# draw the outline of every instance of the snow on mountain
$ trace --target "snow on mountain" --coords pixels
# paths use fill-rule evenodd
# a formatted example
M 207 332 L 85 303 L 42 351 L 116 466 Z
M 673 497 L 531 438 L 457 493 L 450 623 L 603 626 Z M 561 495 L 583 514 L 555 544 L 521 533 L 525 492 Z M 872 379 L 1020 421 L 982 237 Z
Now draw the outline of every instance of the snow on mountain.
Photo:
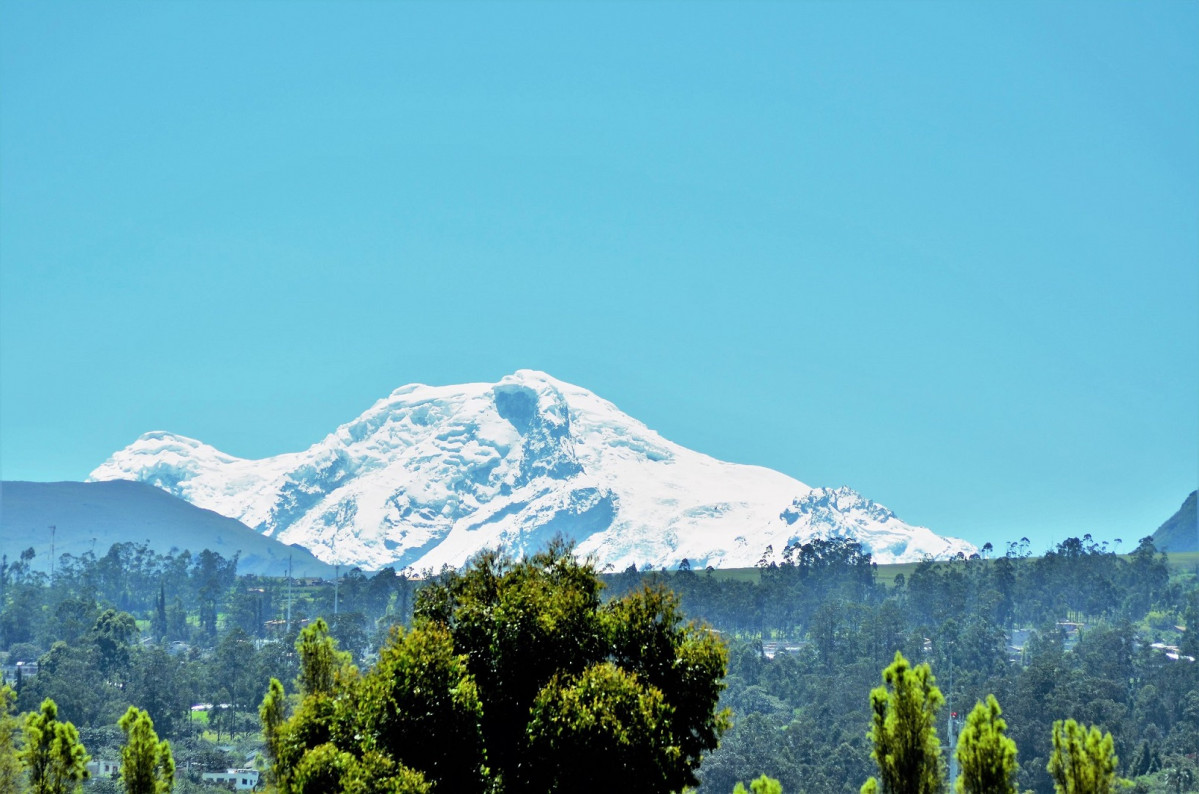
M 971 544 L 905 524 L 887 509 L 846 488 L 816 489 L 768 468 L 723 462 L 674 444 L 590 392 L 537 371 L 521 370 L 496 382 L 437 387 L 416 384 L 404 386 L 305 451 L 258 460 L 236 459 L 196 440 L 164 432 L 145 433 L 92 472 L 90 480 L 138 479 L 288 543 L 301 545 L 323 560 L 375 569 L 388 565 L 418 569 L 458 566 L 481 548 L 501 546 L 516 554 L 534 551 L 559 532 L 617 571 L 631 565 L 673 566 L 686 557 L 693 566 L 742 567 L 756 564 L 769 544 L 779 551 L 790 541 L 835 536 L 855 538 L 882 563 L 975 552 Z

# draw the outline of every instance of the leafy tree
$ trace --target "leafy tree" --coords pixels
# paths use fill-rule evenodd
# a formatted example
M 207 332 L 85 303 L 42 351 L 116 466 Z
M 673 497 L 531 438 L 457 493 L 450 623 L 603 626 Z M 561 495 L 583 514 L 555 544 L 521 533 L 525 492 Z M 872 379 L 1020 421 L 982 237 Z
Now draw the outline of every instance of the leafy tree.
M 321 618 L 317 618 L 313 623 L 301 631 L 296 645 L 301 667 L 298 682 L 302 695 L 321 694 L 333 694 L 336 677 L 343 671 L 347 671 L 351 666 L 349 653 L 337 649 L 336 642 L 330 637 L 328 624 Z
M 933 794 L 941 789 L 942 782 L 940 746 L 935 727 L 936 713 L 944 701 L 928 663 L 912 667 L 900 652 L 896 650 L 894 662 L 882 672 L 884 685 L 871 691 L 872 727 L 868 735 L 873 744 L 872 756 L 879 767 L 880 779 L 872 777 L 861 787 L 862 794 L 875 794 L 881 787 L 882 794 Z
M 734 789 L 733 794 L 772 794 L 782 794 L 783 790 L 780 782 L 765 775 L 763 775 L 757 779 L 750 782 L 750 791 L 747 791 L 742 783 L 738 782 Z
M 40 657 L 38 675 L 19 687 L 20 707 L 22 711 L 35 711 L 43 700 L 49 699 L 55 702 L 56 708 L 81 725 L 87 725 L 110 721 L 112 712 L 107 708 L 107 700 L 119 691 L 109 686 L 101 670 L 95 649 L 90 644 L 71 647 L 60 641 L 54 643 L 48 652 Z
M 350 652 L 352 659 L 360 659 L 367 650 L 370 643 L 367 633 L 365 616 L 360 612 L 353 612 L 343 611 L 334 618 L 330 628 L 331 634 L 338 642 L 339 646 Z
M 139 632 L 133 615 L 113 609 L 107 609 L 97 618 L 90 635 L 97 651 L 100 669 L 106 674 L 123 674 L 128 669 L 130 657 L 130 644 Z
M 465 661 L 453 655 L 447 632 L 432 638 L 417 630 L 404 637 L 397 629 L 391 644 L 383 649 L 379 664 L 362 679 L 330 636 L 323 621 L 317 621 L 303 632 L 295 644 L 301 656 L 300 686 L 304 696 L 297 713 L 284 720 L 286 695 L 280 682 L 273 678 L 259 711 L 271 764 L 270 775 L 281 794 L 303 794 L 336 790 L 370 792 L 424 792 L 431 783 L 443 783 L 446 791 L 481 791 L 483 775 L 481 746 L 478 740 L 478 705 L 469 676 L 465 677 Z M 474 766 L 466 762 L 471 731 L 479 750 Z M 430 778 L 403 763 L 412 758 L 430 773 Z M 448 728 L 467 725 L 466 737 Z
M 29 774 L 29 783 L 31 794 L 68 794 L 77 790 L 88 775 L 86 764 L 90 759 L 80 741 L 78 731 L 72 723 L 57 721 L 57 707 L 53 700 L 46 699 L 42 704 L 39 712 L 29 714 L 24 728 L 25 742 L 21 755 Z
M 0 794 L 16 794 L 21 788 L 23 772 L 16 745 L 18 722 L 12 711 L 16 698 L 14 690 L 6 684 L 1 684 L 0 689 Z
M 1157 752 L 1150 744 L 1148 740 L 1142 740 L 1137 752 L 1127 770 L 1129 777 L 1138 777 L 1156 772 L 1161 769 L 1161 759 Z
M 127 691 L 129 703 L 136 703 L 150 715 L 159 734 L 166 737 L 177 736 L 183 730 L 190 717 L 190 706 L 199 699 L 200 685 L 195 679 L 198 673 L 194 666 L 187 665 L 186 660 L 172 655 L 162 647 L 153 646 L 135 651 Z
M 676 595 L 664 587 L 643 589 L 609 603 L 604 613 L 606 639 L 613 651 L 612 660 L 623 669 L 636 673 L 644 685 L 659 688 L 668 707 L 667 718 L 669 744 L 658 746 L 659 753 L 677 746 L 682 754 L 671 764 L 670 790 L 696 785 L 695 771 L 703 754 L 715 748 L 730 723 L 728 713 L 718 710 L 719 696 L 725 685 L 723 679 L 727 669 L 727 649 L 713 634 L 685 621 Z
M 262 583 L 255 577 L 244 577 L 228 596 L 228 609 L 226 619 L 226 626 L 236 626 L 248 635 L 254 637 L 263 637 L 265 622 L 271 612 L 270 593 L 266 587 L 254 586 Z M 165 621 L 165 603 L 162 613 Z
M 670 743 L 668 710 L 661 690 L 641 685 L 635 674 L 629 673 L 608 662 L 586 668 L 581 674 L 558 676 L 542 688 L 535 699 L 528 728 L 532 777 L 536 791 L 594 791 L 655 792 L 672 790 L 671 767 L 660 754 L 661 747 Z M 581 763 L 589 754 L 604 760 L 596 765 Z M 538 771 L 545 771 L 544 779 L 537 780 Z M 572 759 L 576 763 L 562 763 L 562 759 Z
M 169 794 L 174 782 L 175 766 L 169 741 L 159 740 L 150 717 L 146 712 L 131 706 L 117 723 L 126 736 L 126 743 L 121 751 L 121 778 L 127 794 Z
M 1111 733 L 1104 734 L 1096 727 L 1085 728 L 1072 719 L 1056 721 L 1053 726 L 1053 751 L 1047 768 L 1054 781 L 1055 789 L 1058 794 L 1110 794 L 1115 791 L 1119 782 L 1116 773 L 1118 759 L 1114 750 L 1114 742 Z
M 237 714 L 252 709 L 263 680 L 258 677 L 256 668 L 250 661 L 254 654 L 253 643 L 243 630 L 235 627 L 222 637 L 210 658 L 209 669 L 208 696 L 229 707 L 222 709 L 222 722 L 229 727 L 231 733 L 237 729 Z
M 395 764 L 385 756 L 368 752 L 360 759 L 350 753 L 338 750 L 333 744 L 327 743 L 306 754 L 296 773 L 290 790 L 299 794 L 324 794 L 335 791 L 351 794 L 428 794 L 434 789 L 418 772 Z
M 285 719 L 283 687 L 274 680 L 259 710 L 277 785 L 282 794 L 354 787 L 359 783 L 416 791 L 429 784 L 439 791 L 480 792 L 499 787 L 509 791 L 623 790 L 635 792 L 672 792 L 697 783 L 693 772 L 727 726 L 727 717 L 716 709 L 727 661 L 724 646 L 713 635 L 683 621 L 676 597 L 663 589 L 647 589 L 603 605 L 599 597 L 602 585 L 592 565 L 577 563 L 566 543 L 555 543 L 547 551 L 519 562 L 494 552 L 482 555 L 463 573 L 447 572 L 421 591 L 413 630 L 394 629 L 375 666 L 359 676 L 320 620 L 300 635 L 297 645 L 301 658 L 300 686 L 304 696 L 294 715 Z
M 286 719 L 286 695 L 282 684 L 277 678 L 271 677 L 268 690 L 259 708 L 259 713 L 268 758 L 270 762 L 268 769 L 268 782 L 276 782 L 275 773 L 279 763 L 281 732 Z
M 231 559 L 227 560 L 218 553 L 205 549 L 196 558 L 190 572 L 190 585 L 197 600 L 201 638 L 210 642 L 215 642 L 217 631 L 217 616 L 223 597 L 234 584 L 239 553 L 235 553 Z
M 599 610 L 601 584 L 593 572 L 575 564 L 570 558 L 544 554 L 520 563 L 496 552 L 487 552 L 476 558 L 466 573 L 446 572 L 440 581 L 419 591 L 416 612 L 418 620 L 448 627 L 456 650 L 467 655 L 469 670 L 478 684 L 483 708 L 483 730 L 490 764 L 511 784 L 530 771 L 524 755 L 526 744 L 525 730 L 536 693 L 558 673 L 580 674 L 590 661 L 602 658 L 606 646 Z
M 1166 770 L 1165 781 L 1170 788 L 1177 794 L 1181 794 L 1185 791 L 1191 791 L 1195 781 L 1195 775 L 1191 768 L 1179 762 Z
M 1006 722 L 1002 719 L 1000 706 L 993 695 L 988 695 L 985 703 L 979 702 L 968 715 L 956 748 L 957 758 L 961 766 L 961 774 L 955 785 L 955 793 L 960 794 L 1016 794 L 1018 789 L 1013 780 L 1017 770 L 1017 750 L 1015 742 L 1006 735 Z
M 576 562 L 571 546 L 559 539 L 542 552 L 518 561 L 494 551 L 478 556 L 464 573 L 449 572 L 420 592 L 416 612 L 417 621 L 442 624 L 450 630 L 455 650 L 466 655 L 468 668 L 477 682 L 483 711 L 482 728 L 488 764 L 509 787 L 537 789 L 548 781 L 572 779 L 572 767 L 593 766 L 593 754 L 573 755 L 565 749 L 581 747 L 578 735 L 567 736 L 565 723 L 549 731 L 543 720 L 536 728 L 536 742 L 531 742 L 531 709 L 570 715 L 571 725 L 600 741 L 594 731 L 644 731 L 657 719 L 649 735 L 654 743 L 638 758 L 648 766 L 624 768 L 625 786 L 640 778 L 659 781 L 660 790 L 672 791 L 699 784 L 695 774 L 703 753 L 714 748 L 728 724 L 727 716 L 716 709 L 728 658 L 723 644 L 709 632 L 684 621 L 677 596 L 662 588 L 645 588 L 601 605 L 601 583 L 592 564 Z M 630 724 L 606 721 L 602 728 L 581 715 L 600 701 L 617 704 Z M 609 662 L 629 677 L 587 669 Z M 655 688 L 666 709 L 653 719 Z M 566 694 L 574 686 L 599 687 L 595 692 Z M 550 759 L 545 754 L 547 745 L 563 750 Z M 602 742 L 613 748 L 617 739 L 610 737 Z
M 61 640 L 73 645 L 85 637 L 95 623 L 99 613 L 94 599 L 68 597 L 59 602 L 54 608 L 52 621 L 47 624 L 47 645 L 53 644 L 53 640 Z
M 433 624 L 420 626 L 408 633 L 397 627 L 381 652 L 378 664 L 364 676 L 355 705 L 355 735 L 361 748 L 380 752 L 398 763 L 416 769 L 441 791 L 469 792 L 483 790 L 486 779 L 485 756 L 480 729 L 481 708 L 477 688 L 464 657 L 456 653 L 449 633 L 444 627 Z

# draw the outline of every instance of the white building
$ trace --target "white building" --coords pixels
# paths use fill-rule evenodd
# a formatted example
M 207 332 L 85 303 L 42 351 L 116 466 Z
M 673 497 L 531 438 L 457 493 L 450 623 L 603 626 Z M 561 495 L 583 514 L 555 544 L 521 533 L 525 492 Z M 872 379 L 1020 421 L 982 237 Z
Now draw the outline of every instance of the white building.
M 118 761 L 114 761 L 102 759 L 93 759 L 85 765 L 91 778 L 114 778 L 119 775 L 120 765 Z
M 252 769 L 229 769 L 223 772 L 210 772 L 201 774 L 203 780 L 227 785 L 231 784 L 234 789 L 239 791 L 246 790 L 251 790 L 257 787 L 259 779 L 259 771 Z

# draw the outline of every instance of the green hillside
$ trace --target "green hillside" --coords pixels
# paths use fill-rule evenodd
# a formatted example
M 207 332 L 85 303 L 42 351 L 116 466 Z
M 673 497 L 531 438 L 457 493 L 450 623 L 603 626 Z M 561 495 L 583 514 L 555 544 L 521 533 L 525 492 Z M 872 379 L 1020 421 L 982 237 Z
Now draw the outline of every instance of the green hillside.
M 1199 551 L 1199 521 L 1196 508 L 1197 492 L 1192 491 L 1177 512 L 1161 525 L 1152 536 L 1156 546 L 1160 549 L 1172 552 L 1185 551 Z

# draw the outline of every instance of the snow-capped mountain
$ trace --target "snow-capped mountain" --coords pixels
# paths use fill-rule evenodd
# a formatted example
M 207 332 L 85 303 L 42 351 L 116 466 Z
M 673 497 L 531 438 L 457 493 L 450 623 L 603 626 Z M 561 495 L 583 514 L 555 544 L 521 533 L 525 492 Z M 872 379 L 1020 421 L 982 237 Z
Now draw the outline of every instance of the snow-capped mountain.
M 673 566 L 686 557 L 693 566 L 742 567 L 756 564 L 769 544 L 780 551 L 790 540 L 837 536 L 856 538 L 881 563 L 975 552 L 971 544 L 904 523 L 888 510 L 848 489 L 814 488 L 768 468 L 722 462 L 674 444 L 589 391 L 535 371 L 521 370 L 496 382 L 439 387 L 406 385 L 305 451 L 256 460 L 235 458 L 196 440 L 164 432 L 146 433 L 92 472 L 91 480 L 131 479 L 148 482 L 204 508 L 229 516 L 281 541 L 301 545 L 323 560 L 375 569 L 388 565 L 418 569 L 460 565 L 481 548 L 501 546 L 516 554 L 537 550 L 558 532 L 576 541 L 579 550 L 618 570 L 631 565 Z

